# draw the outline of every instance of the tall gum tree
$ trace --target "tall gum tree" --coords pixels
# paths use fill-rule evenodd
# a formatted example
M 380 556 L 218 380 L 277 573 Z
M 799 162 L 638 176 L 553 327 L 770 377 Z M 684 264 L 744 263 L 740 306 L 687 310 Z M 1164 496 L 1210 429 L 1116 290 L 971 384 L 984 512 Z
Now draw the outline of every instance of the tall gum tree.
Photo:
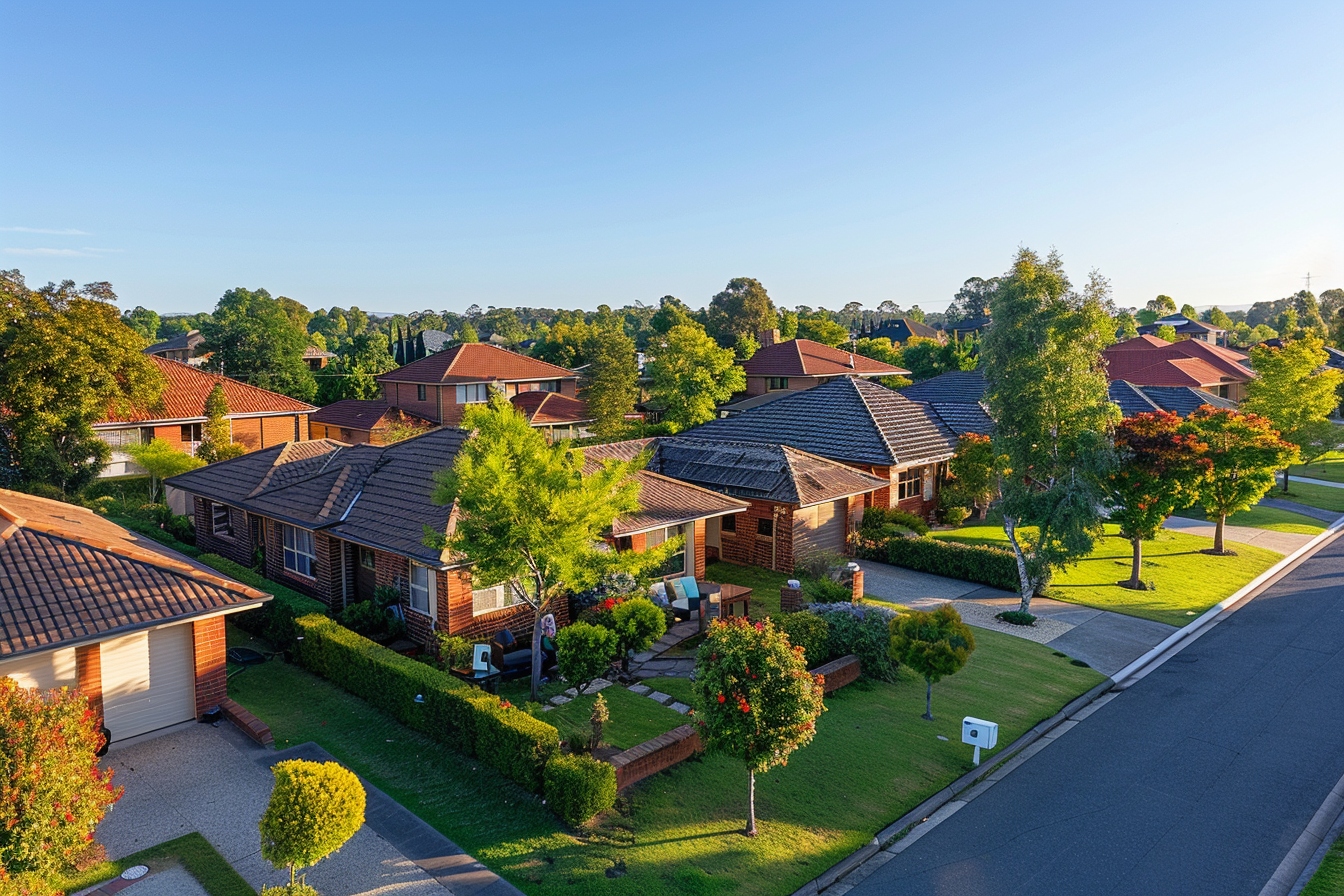
M 1284 440 L 1296 446 L 1302 463 L 1310 463 L 1340 446 L 1339 430 L 1329 417 L 1339 404 L 1338 392 L 1344 372 L 1325 366 L 1328 359 L 1323 340 L 1309 329 L 1300 338 L 1285 340 L 1280 347 L 1261 345 L 1250 348 L 1250 359 L 1257 376 L 1248 384 L 1243 410 L 1257 414 L 1269 420 Z M 1286 466 L 1282 472 L 1282 486 L 1285 493 L 1289 492 L 1289 471 Z

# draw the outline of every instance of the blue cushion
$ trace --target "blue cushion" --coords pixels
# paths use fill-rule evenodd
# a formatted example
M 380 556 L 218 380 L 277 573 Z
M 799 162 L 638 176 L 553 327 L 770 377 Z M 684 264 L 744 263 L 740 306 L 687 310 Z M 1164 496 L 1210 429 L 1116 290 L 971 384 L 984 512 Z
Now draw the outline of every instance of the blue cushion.
M 687 595 L 681 579 L 671 579 L 670 583 L 677 599 L 686 599 Z
M 684 589 L 686 597 L 691 598 L 699 598 L 700 594 L 696 580 L 692 577 L 683 577 L 678 580 Z

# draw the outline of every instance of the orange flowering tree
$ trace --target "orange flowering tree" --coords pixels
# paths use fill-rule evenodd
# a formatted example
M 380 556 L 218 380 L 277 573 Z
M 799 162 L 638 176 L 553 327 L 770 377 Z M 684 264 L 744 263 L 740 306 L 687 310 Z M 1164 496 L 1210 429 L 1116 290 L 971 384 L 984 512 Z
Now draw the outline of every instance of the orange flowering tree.
M 807 670 L 801 647 L 791 645 L 787 636 L 768 619 L 753 623 L 740 616 L 713 622 L 698 652 L 694 688 L 696 708 L 695 721 L 707 749 L 743 760 L 749 773 L 746 836 L 755 836 L 754 775 L 786 763 L 790 754 L 813 739 L 817 717 L 824 711 L 821 687 Z
M 0 677 L 0 881 L 28 877 L 42 879 L 69 868 L 80 853 L 88 849 L 106 809 L 120 798 L 122 790 L 112 784 L 112 771 L 100 769 L 95 753 L 103 746 L 100 725 L 86 698 L 66 688 L 45 692 L 22 688 L 12 678 Z

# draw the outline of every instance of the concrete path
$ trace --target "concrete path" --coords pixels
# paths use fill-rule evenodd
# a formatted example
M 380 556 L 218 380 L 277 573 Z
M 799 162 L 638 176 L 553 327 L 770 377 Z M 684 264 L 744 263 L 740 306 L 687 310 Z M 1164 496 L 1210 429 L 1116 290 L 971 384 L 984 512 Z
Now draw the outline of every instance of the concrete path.
M 1246 526 L 1224 525 L 1224 537 L 1226 541 L 1252 545 L 1272 550 L 1284 555 L 1288 555 L 1310 541 L 1315 535 L 1282 532 Z M 1164 523 L 1165 528 L 1188 534 L 1213 538 L 1216 527 L 1214 523 L 1205 521 L 1173 516 Z M 1337 515 L 1331 515 L 1331 523 Z
M 1276 497 L 1265 497 L 1260 500 L 1259 505 L 1298 513 L 1328 523 L 1333 523 L 1341 515 L 1335 512 Z
M 694 656 L 665 656 L 666 652 L 699 633 L 699 619 L 692 619 L 676 623 L 654 644 L 648 650 L 635 655 L 631 660 L 630 674 L 641 680 L 658 677 L 678 677 L 689 678 L 694 671 L 695 661 Z
M 1334 482 L 1334 481 L 1305 477 L 1294 474 L 1290 478 L 1290 482 L 1300 482 L 1334 488 L 1344 488 L 1344 483 Z M 1281 484 L 1282 481 L 1282 475 L 1278 474 L 1278 479 Z
M 943 820 L 852 888 L 837 886 L 855 896 L 959 894 L 965 896 L 1106 894 L 1110 896 L 1255 896 L 1273 875 L 1344 772 L 1344 685 L 1344 542 L 1337 539 L 1156 669 L 1052 739 L 1040 752 L 972 801 L 951 810 Z

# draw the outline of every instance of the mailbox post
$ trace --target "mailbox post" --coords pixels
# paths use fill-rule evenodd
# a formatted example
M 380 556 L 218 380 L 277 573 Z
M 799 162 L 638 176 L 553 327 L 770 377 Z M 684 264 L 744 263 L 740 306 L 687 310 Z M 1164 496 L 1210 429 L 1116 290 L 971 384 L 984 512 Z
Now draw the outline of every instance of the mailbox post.
M 991 749 L 996 746 L 998 734 L 998 723 L 972 717 L 964 717 L 962 731 L 962 743 L 974 745 L 974 765 L 978 767 L 980 763 L 980 754 L 981 748 Z

